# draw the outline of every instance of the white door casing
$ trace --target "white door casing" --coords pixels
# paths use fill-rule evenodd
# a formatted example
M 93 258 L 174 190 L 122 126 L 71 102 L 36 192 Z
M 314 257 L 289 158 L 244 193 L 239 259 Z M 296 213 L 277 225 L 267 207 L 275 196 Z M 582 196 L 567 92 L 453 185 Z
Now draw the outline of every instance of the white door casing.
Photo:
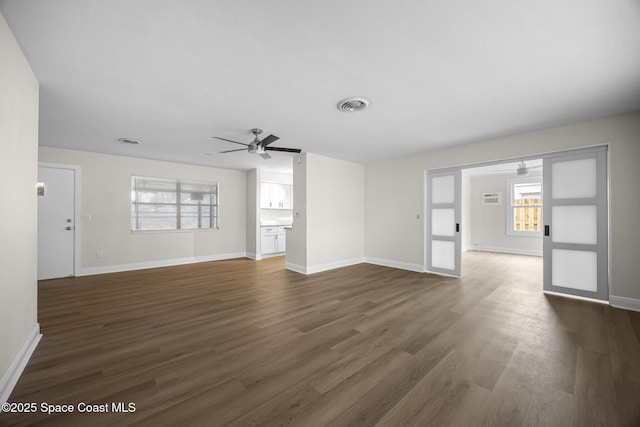
M 75 247 L 75 190 L 76 171 L 72 169 L 44 166 L 38 166 L 38 177 L 39 185 L 44 185 L 38 196 L 38 280 L 74 276 Z

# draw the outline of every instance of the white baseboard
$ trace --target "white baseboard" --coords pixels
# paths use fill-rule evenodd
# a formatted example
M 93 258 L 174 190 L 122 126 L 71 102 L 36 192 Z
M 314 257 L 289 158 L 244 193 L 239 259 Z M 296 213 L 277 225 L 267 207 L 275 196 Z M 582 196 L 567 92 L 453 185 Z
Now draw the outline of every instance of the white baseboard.
M 363 263 L 365 261 L 363 257 L 349 259 L 328 263 L 315 265 L 306 267 L 295 264 L 290 263 L 286 262 L 285 266 L 287 269 L 303 274 L 308 275 L 340 268 Z
M 134 263 L 84 268 L 80 269 L 78 276 L 84 276 L 119 272 L 136 270 L 188 264 L 202 262 L 214 261 L 237 258 L 247 257 L 247 252 L 238 252 L 236 253 L 219 254 L 213 255 L 181 258 L 162 260 Z
M 474 246 L 469 248 L 469 250 L 474 251 L 479 251 L 492 252 L 514 254 L 520 255 L 539 256 L 543 256 L 543 250 L 534 250 L 511 248 L 500 247 L 484 246 Z
M 247 252 L 246 257 L 247 257 L 254 260 L 261 260 L 262 258 L 261 254 L 251 253 L 252 252 Z
M 12 362 L 8 369 L 0 379 L 0 405 L 7 402 L 17 382 L 25 368 L 42 336 L 40 332 L 39 324 L 36 324 L 31 334 L 24 343 Z
M 286 253 L 283 252 L 279 252 L 277 253 L 264 254 L 258 255 L 261 257 L 258 259 L 263 259 L 275 257 L 279 257 L 286 256 Z
M 401 261 L 390 260 L 377 258 L 366 257 L 365 262 L 372 264 L 378 265 L 400 269 L 423 273 L 425 268 L 422 265 L 403 262 Z
M 307 271 L 306 267 L 288 262 L 285 263 L 285 268 L 292 271 L 302 274 L 306 275 Z
M 631 298 L 615 296 L 610 295 L 609 300 L 610 305 L 617 308 L 621 308 L 634 311 L 640 312 L 640 300 Z

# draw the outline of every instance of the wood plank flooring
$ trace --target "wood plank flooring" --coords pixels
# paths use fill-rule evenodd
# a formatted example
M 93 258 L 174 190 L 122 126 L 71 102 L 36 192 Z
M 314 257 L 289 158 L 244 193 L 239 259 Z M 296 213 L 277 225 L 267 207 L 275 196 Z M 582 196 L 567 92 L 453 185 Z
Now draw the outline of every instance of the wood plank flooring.
M 535 257 L 469 252 L 464 257 L 462 280 L 363 264 L 308 276 L 285 270 L 282 257 L 262 260 L 239 259 L 112 274 L 46 281 L 39 284 L 39 320 L 44 336 L 9 401 L 75 405 L 73 414 L 0 414 L 0 425 L 85 426 L 238 426 L 261 425 L 330 426 L 473 426 L 477 425 L 640 426 L 640 314 L 603 305 L 544 295 L 541 291 L 542 260 Z M 78 404 L 108 404 L 109 413 L 78 413 Z M 111 403 L 135 403 L 135 412 L 115 413 Z

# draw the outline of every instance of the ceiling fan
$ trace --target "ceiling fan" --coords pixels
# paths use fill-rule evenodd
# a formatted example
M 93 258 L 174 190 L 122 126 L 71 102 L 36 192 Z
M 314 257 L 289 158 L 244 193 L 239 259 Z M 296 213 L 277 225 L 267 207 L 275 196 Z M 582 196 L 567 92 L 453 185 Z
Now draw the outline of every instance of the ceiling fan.
M 529 171 L 532 169 L 541 168 L 542 166 L 543 165 L 531 166 L 527 166 L 525 162 L 524 161 L 519 163 L 517 168 L 515 171 L 518 176 L 524 176 L 528 175 Z M 503 171 L 513 172 L 513 169 L 500 169 L 496 171 L 500 171 L 505 172 Z
M 275 151 L 296 153 L 300 153 L 301 149 L 267 146 L 280 138 L 274 135 L 270 135 L 261 140 L 258 137 L 263 131 L 257 128 L 255 128 L 250 131 L 255 135 L 254 141 L 248 144 L 227 139 L 219 137 L 213 137 L 213 138 L 246 146 L 247 148 L 223 151 L 219 153 L 226 153 L 238 151 L 243 151 L 247 150 L 249 153 L 258 154 L 264 159 L 268 159 L 272 157 L 265 151 Z

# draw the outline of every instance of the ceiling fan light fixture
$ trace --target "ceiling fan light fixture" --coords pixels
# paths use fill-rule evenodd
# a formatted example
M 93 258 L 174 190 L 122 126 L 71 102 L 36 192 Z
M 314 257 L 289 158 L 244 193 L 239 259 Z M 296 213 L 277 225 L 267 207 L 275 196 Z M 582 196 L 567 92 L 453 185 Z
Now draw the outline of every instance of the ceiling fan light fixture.
M 122 143 L 133 145 L 140 145 L 141 143 L 141 141 L 136 139 L 130 138 L 118 138 L 118 141 Z
M 352 97 L 341 100 L 337 105 L 337 107 L 340 111 L 349 112 L 355 112 L 360 111 L 368 107 L 370 103 L 367 99 L 360 97 Z
M 524 176 L 528 175 L 529 170 L 525 163 L 523 162 L 518 166 L 517 173 L 518 176 Z

